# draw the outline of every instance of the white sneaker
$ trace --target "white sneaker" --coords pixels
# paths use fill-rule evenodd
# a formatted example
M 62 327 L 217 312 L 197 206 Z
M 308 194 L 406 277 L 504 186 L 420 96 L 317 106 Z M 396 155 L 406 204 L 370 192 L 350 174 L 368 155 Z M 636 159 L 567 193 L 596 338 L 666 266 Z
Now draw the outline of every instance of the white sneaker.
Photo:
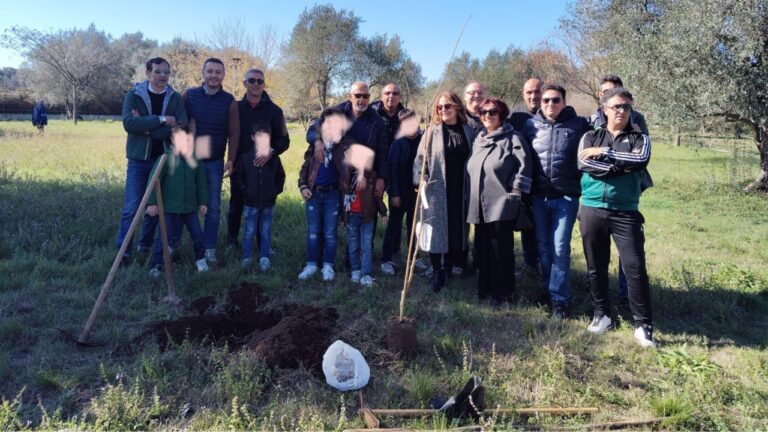
M 426 264 L 422 258 L 417 258 L 415 261 L 415 267 L 417 270 L 424 271 L 431 267 Z
M 241 266 L 244 270 L 245 269 L 249 266 L 251 262 L 251 258 L 243 258 L 241 262 Z
M 261 257 L 259 261 L 260 270 L 265 273 L 271 267 L 271 263 L 269 258 L 267 257 Z
M 216 250 L 214 249 L 206 249 L 205 252 L 205 258 L 208 262 L 212 263 L 216 263 L 218 262 L 216 256 Z
M 395 274 L 395 270 L 393 262 L 389 261 L 388 261 L 381 264 L 381 272 L 386 275 L 393 275 Z
M 357 270 L 353 270 L 351 274 L 351 282 L 354 283 L 360 283 L 362 274 L 361 271 Z
M 157 267 L 153 267 L 155 268 L 150 269 L 149 274 L 150 277 L 155 279 L 160 278 L 162 272 L 161 268 Z
M 464 270 L 464 269 L 458 266 L 453 266 L 451 272 L 454 276 L 460 276 L 463 274 Z
M 369 275 L 364 275 L 360 280 L 360 284 L 363 286 L 368 287 L 373 286 L 374 282 L 373 278 Z
M 634 338 L 642 347 L 647 348 L 647 347 L 654 348 L 656 347 L 652 334 L 652 326 L 647 324 L 642 324 L 644 325 L 637 326 L 634 331 Z
M 200 272 L 208 272 L 209 270 L 208 264 L 205 258 L 196 261 L 195 263 L 197 267 L 197 271 Z
M 318 271 L 318 269 L 317 265 L 313 264 L 307 264 L 302 271 L 298 276 L 299 281 L 300 280 L 305 280 L 309 278 L 313 275 Z
M 323 281 L 331 281 L 333 280 L 335 276 L 335 272 L 330 264 L 324 264 L 321 271 L 322 275 Z
M 588 326 L 587 331 L 594 334 L 603 334 L 608 330 L 613 328 L 613 324 L 611 318 L 606 315 L 599 316 L 595 315 L 590 325 Z

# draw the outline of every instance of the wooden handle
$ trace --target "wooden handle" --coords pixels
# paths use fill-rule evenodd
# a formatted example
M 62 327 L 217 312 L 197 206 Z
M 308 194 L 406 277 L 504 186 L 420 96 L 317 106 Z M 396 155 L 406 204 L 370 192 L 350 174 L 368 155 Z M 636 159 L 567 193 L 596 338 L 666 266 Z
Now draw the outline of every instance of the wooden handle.
M 107 277 L 102 287 L 88 319 L 78 339 L 79 343 L 86 343 L 97 315 L 106 298 L 122 261 L 123 256 L 129 245 L 139 221 L 142 217 L 151 193 L 158 179 L 167 158 L 164 153 L 158 161 L 157 166 L 153 175 L 150 179 L 144 194 L 121 246 L 117 253 Z

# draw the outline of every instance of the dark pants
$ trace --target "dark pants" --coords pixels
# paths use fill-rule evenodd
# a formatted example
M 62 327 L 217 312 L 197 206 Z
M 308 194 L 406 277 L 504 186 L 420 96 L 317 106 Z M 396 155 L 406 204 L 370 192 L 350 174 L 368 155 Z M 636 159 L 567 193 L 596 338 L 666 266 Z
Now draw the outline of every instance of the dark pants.
M 165 217 L 166 225 L 168 232 L 169 245 L 171 239 L 181 240 L 183 227 L 186 226 L 190 234 L 192 240 L 195 260 L 201 260 L 204 256 L 204 238 L 197 213 L 170 213 L 166 212 Z M 163 262 L 163 257 L 161 232 L 158 228 L 156 238 L 150 262 L 151 267 L 161 266 Z
M 537 268 L 539 264 L 538 255 L 538 246 L 536 236 L 535 228 L 528 230 L 524 230 L 520 232 L 521 238 L 522 253 L 525 265 L 532 268 Z
M 630 309 L 636 324 L 652 324 L 652 317 L 649 280 L 647 273 L 644 246 L 643 215 L 638 211 L 617 211 L 591 207 L 581 206 L 579 210 L 580 229 L 587 263 L 588 275 L 595 313 L 607 315 L 611 312 L 608 291 L 608 269 L 610 261 L 610 240 L 612 236 L 618 250 L 622 267 L 626 276 Z
M 230 176 L 230 193 L 229 208 L 227 214 L 227 230 L 228 228 L 227 240 L 229 244 L 236 244 L 239 236 L 239 232 L 241 224 L 244 207 L 243 193 L 234 178 L 234 176 Z
M 514 221 L 499 221 L 495 222 L 475 224 L 475 241 L 479 268 L 478 277 L 478 298 L 483 299 L 489 297 L 498 300 L 504 300 L 510 298 L 515 293 L 514 237 L 513 233 Z
M 457 266 L 466 269 L 468 250 L 457 249 L 453 250 L 449 250 L 449 252 L 445 254 L 435 253 L 430 253 L 430 260 L 434 271 L 445 270 L 450 274 L 453 266 Z
M 391 261 L 393 255 L 400 251 L 402 239 L 402 235 L 403 217 L 405 217 L 406 227 L 406 245 L 410 241 L 412 234 L 412 230 L 415 201 L 415 194 L 411 193 L 401 195 L 401 203 L 399 207 L 394 207 L 390 197 L 389 204 L 389 216 L 387 225 L 384 236 L 381 261 L 386 262 Z

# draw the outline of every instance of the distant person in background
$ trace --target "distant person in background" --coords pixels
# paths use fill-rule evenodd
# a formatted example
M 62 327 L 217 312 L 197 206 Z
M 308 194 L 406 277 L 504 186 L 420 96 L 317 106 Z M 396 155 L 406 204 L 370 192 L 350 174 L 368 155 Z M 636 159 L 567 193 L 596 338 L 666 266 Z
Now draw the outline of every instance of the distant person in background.
M 641 190 L 641 173 L 650 160 L 651 144 L 649 137 L 630 124 L 633 97 L 626 89 L 619 87 L 606 91 L 600 101 L 606 115 L 605 127 L 588 132 L 580 142 L 578 152 L 578 167 L 583 173 L 581 177 L 581 205 L 579 211 L 580 226 L 594 310 L 593 319 L 587 329 L 590 333 L 601 334 L 615 326 L 610 314 L 610 302 L 608 294 L 608 270 L 611 252 L 610 241 L 614 241 L 627 277 L 630 309 L 634 320 L 634 338 L 642 347 L 654 347 L 650 288 L 644 249 L 644 218 L 639 209 Z
M 514 239 L 513 231 L 520 211 L 522 194 L 530 192 L 531 184 L 532 163 L 529 148 L 523 137 L 509 124 L 503 121 L 509 115 L 509 107 L 498 98 L 487 98 L 481 106 L 480 113 L 484 128 L 474 141 L 471 155 L 467 163 L 469 183 L 467 222 L 475 224 L 475 240 L 478 265 L 478 299 L 483 300 L 489 297 L 495 305 L 511 300 L 515 292 Z
M 154 57 L 146 63 L 147 80 L 137 84 L 127 92 L 122 106 L 123 127 L 128 134 L 126 145 L 127 169 L 124 202 L 119 229 L 116 239 L 116 248 L 120 249 L 145 191 L 155 161 L 163 154 L 165 147 L 170 145 L 172 127 L 187 124 L 188 120 L 182 97 L 168 83 L 171 71 L 168 61 L 160 57 Z M 158 219 L 145 214 L 138 247 L 138 251 L 148 253 L 153 244 L 154 232 Z M 123 259 L 130 259 L 132 247 L 128 246 Z
M 32 116 L 32 122 L 34 126 L 38 129 L 38 134 L 43 134 L 46 126 L 48 122 L 47 113 L 46 109 L 44 105 L 44 100 L 40 99 L 35 105 L 33 109 Z
M 469 227 L 466 221 L 466 163 L 469 157 L 476 134 L 473 128 L 467 124 L 467 114 L 461 99 L 454 92 L 440 92 L 433 108 L 432 123 L 422 137 L 422 141 L 419 145 L 413 169 L 413 180 L 415 185 L 422 187 L 422 203 L 420 211 L 424 211 L 418 233 L 419 247 L 429 253 L 433 270 L 431 287 L 434 292 L 438 292 L 446 285 L 446 272 L 459 275 L 466 271 Z M 426 165 L 424 175 L 424 183 L 420 184 L 422 166 L 426 157 Z
M 197 152 L 205 174 L 208 187 L 208 200 L 203 229 L 206 260 L 210 263 L 217 263 L 216 251 L 221 214 L 221 193 L 223 177 L 232 173 L 240 139 L 240 123 L 237 103 L 232 94 L 223 90 L 222 85 L 225 74 L 225 66 L 219 58 L 209 58 L 203 63 L 202 74 L 203 82 L 201 86 L 185 90 L 182 94 L 189 117 L 194 123 L 194 132 L 197 137 L 209 137 L 210 147 Z M 225 152 L 227 157 L 226 163 L 224 162 Z
M 621 78 L 615 75 L 605 75 L 600 78 L 599 85 L 599 89 L 597 93 L 598 102 L 605 92 L 613 88 L 620 87 L 624 87 Z M 632 127 L 636 127 L 643 134 L 649 135 L 648 128 L 643 114 L 633 109 L 630 113 L 629 123 Z M 599 103 L 596 112 L 589 117 L 590 126 L 594 129 L 605 128 L 606 120 L 606 116 L 602 107 Z M 618 278 L 619 284 L 619 298 L 626 299 L 628 295 L 628 289 L 626 277 L 619 260 L 618 266 L 619 272 Z M 641 192 L 653 186 L 653 181 L 646 167 L 641 173 Z
M 566 104 L 566 90 L 558 84 L 544 84 L 542 88 L 541 108 L 535 116 L 527 121 L 524 132 L 533 149 L 534 163 L 533 188 L 533 209 L 540 264 L 542 269 L 543 296 L 549 295 L 552 319 L 564 319 L 570 315 L 570 262 L 572 230 L 576 219 L 580 192 L 579 183 L 580 174 L 577 165 L 577 151 L 580 139 L 589 129 L 587 120 L 577 115 L 575 110 Z
M 542 82 L 537 78 L 530 78 L 524 84 L 522 91 L 522 95 L 525 106 L 524 110 L 511 113 L 507 120 L 516 130 L 522 132 L 527 121 L 535 115 L 539 110 L 541 106 L 541 92 Z M 521 273 L 527 273 L 535 275 L 539 272 L 538 248 L 534 225 L 534 229 L 524 230 L 521 231 L 521 242 L 523 258 L 525 266 Z M 532 199 L 530 193 L 523 193 L 522 200 L 530 210 L 532 207 Z M 531 220 L 535 221 L 531 213 Z

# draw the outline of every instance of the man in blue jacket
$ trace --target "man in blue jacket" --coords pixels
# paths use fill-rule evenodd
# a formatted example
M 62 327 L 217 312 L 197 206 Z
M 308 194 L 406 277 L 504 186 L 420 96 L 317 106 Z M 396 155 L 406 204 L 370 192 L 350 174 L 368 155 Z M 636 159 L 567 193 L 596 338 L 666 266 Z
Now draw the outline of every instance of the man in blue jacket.
M 178 125 L 187 125 L 188 119 L 182 98 L 168 83 L 170 75 L 170 64 L 162 57 L 154 57 L 146 63 L 147 80 L 137 84 L 127 92 L 123 103 L 122 112 L 124 130 L 128 133 L 126 144 L 126 156 L 128 160 L 124 202 L 119 229 L 116 239 L 116 248 L 120 249 L 146 189 L 151 170 L 159 156 L 163 154 L 165 146 L 170 144 L 171 128 Z M 152 246 L 154 233 L 158 218 L 145 215 L 138 248 L 140 252 L 148 252 Z M 128 246 L 123 259 L 130 259 L 132 247 Z
M 209 137 L 209 147 L 198 154 L 205 173 L 208 189 L 208 201 L 203 230 L 205 257 L 209 263 L 217 263 L 216 250 L 221 213 L 221 193 L 223 176 L 231 174 L 240 138 L 240 123 L 237 103 L 233 95 L 223 90 L 222 85 L 225 74 L 225 66 L 219 58 L 209 58 L 204 62 L 202 74 L 204 80 L 201 86 L 186 90 L 183 94 L 186 109 L 190 118 L 194 123 L 194 130 L 196 137 Z M 224 164 L 225 151 L 227 160 Z

